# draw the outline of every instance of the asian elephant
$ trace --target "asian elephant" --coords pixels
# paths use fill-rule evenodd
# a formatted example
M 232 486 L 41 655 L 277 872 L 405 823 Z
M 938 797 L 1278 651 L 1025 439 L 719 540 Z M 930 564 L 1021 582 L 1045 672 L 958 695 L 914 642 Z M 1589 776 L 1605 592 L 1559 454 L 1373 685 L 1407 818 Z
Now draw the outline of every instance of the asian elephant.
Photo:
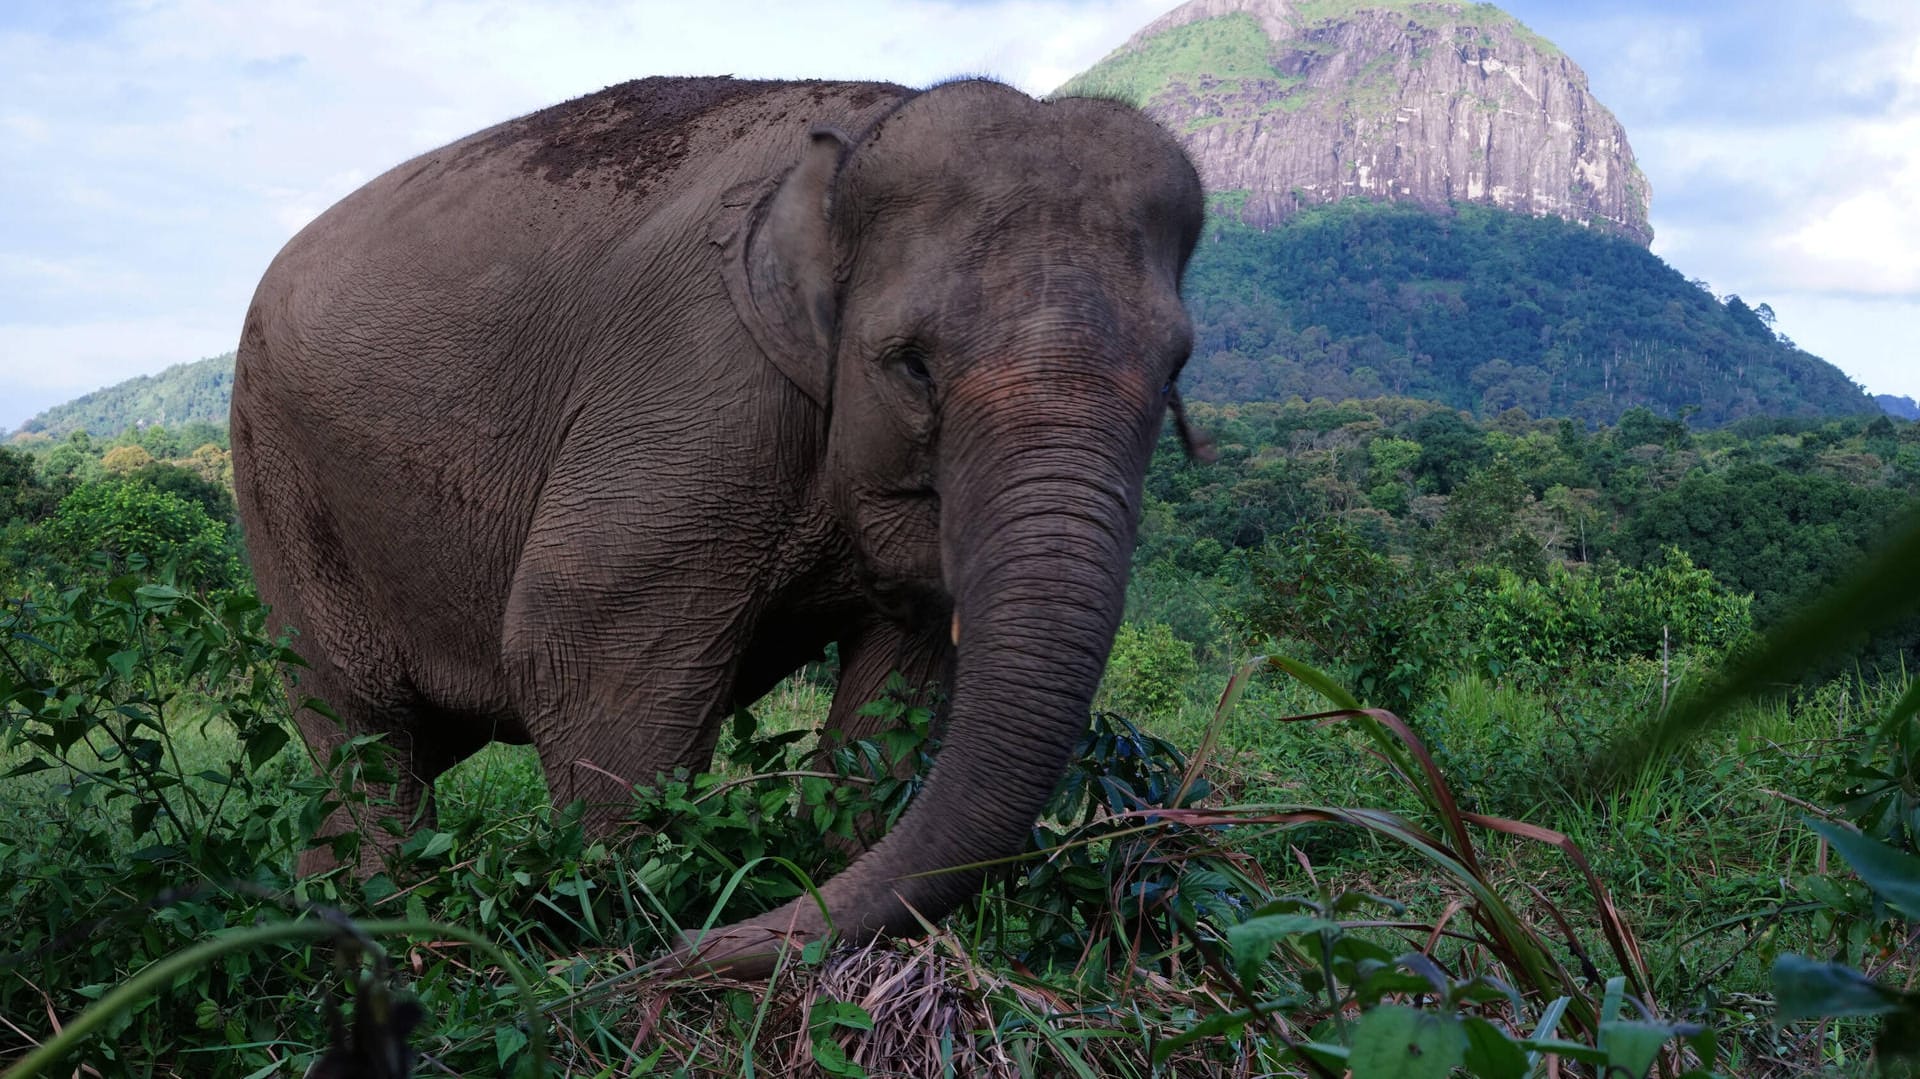
M 346 198 L 292 239 L 268 269 L 245 318 L 231 408 L 236 489 L 259 589 L 311 664 L 299 691 L 331 703 L 339 722 L 303 712 L 302 733 L 321 759 L 347 735 L 382 733 L 408 766 L 393 795 L 410 813 L 437 774 L 492 739 L 535 744 L 556 800 L 590 799 L 596 828 L 617 821 L 622 785 L 709 762 L 723 718 L 836 641 L 844 664 L 830 725 L 855 736 L 888 671 L 951 679 L 943 748 L 927 785 L 893 831 L 822 888 L 835 928 L 853 938 L 914 931 L 977 888 L 978 872 L 936 872 L 1014 854 L 1065 769 L 1120 621 L 1143 476 L 1192 338 L 1178 286 L 1202 225 L 1202 187 L 1177 141 L 1129 106 L 1095 98 L 1042 102 L 987 80 L 955 81 L 921 92 L 887 84 L 654 78 L 622 85 L 491 128 L 398 166 Z M 751 967 L 782 936 L 809 940 L 826 930 L 818 905 L 806 900 L 710 936 L 698 958 Z

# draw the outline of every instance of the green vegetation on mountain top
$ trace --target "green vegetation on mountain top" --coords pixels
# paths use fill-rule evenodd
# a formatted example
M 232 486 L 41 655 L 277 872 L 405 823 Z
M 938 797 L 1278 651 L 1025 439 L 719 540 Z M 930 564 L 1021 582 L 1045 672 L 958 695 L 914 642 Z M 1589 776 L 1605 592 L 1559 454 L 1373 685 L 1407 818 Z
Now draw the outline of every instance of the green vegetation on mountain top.
M 1136 45 L 1127 44 L 1060 86 L 1053 96 L 1109 96 L 1145 106 L 1173 82 L 1205 76 L 1225 83 L 1252 78 L 1266 82 L 1278 94 L 1300 80 L 1274 70 L 1271 57 L 1279 46 L 1251 14 L 1240 12 L 1175 26 Z M 1457 27 L 1480 29 L 1483 44 L 1492 44 L 1483 32 L 1499 26 L 1548 59 L 1564 55 L 1557 47 L 1491 3 L 1442 3 L 1435 0 L 1302 0 L 1291 7 L 1300 30 L 1313 30 L 1369 12 L 1392 11 L 1429 30 Z M 1313 38 L 1301 35 L 1284 43 L 1287 48 L 1318 48 Z
M 1174 78 L 1208 76 L 1220 80 L 1256 79 L 1289 82 L 1270 65 L 1271 44 L 1257 21 L 1250 14 L 1237 14 L 1185 24 L 1153 37 L 1137 49 L 1122 47 L 1087 71 L 1063 84 L 1053 95 L 1057 97 L 1082 96 L 1114 97 L 1141 106 L 1153 98 Z
M 1504 28 L 1547 57 L 1563 56 L 1559 48 L 1527 27 L 1513 16 L 1492 3 L 1471 3 L 1454 0 L 1294 0 L 1290 7 L 1303 26 L 1313 26 L 1348 18 L 1370 11 L 1390 11 L 1404 15 L 1419 25 L 1431 29 L 1453 26 L 1462 26 L 1483 29 Z

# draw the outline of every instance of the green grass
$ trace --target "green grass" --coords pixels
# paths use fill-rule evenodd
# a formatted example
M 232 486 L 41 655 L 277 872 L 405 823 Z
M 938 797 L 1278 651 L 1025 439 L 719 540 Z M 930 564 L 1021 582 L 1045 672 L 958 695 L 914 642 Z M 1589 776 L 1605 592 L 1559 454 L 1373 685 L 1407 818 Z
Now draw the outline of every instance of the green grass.
M 1114 97 L 1139 105 L 1147 104 L 1175 78 L 1190 79 L 1204 75 L 1223 80 L 1253 79 L 1282 81 L 1268 59 L 1270 44 L 1258 22 L 1251 15 L 1237 14 L 1186 24 L 1152 38 L 1137 49 L 1121 48 L 1056 90 L 1053 97 L 1092 96 Z
M 1809 805 L 1822 804 L 1836 769 L 1866 744 L 1869 724 L 1890 707 L 1905 685 L 1842 681 L 1747 705 L 1684 755 L 1601 800 L 1592 800 L 1539 782 L 1565 762 L 1634 727 L 1630 717 L 1656 712 L 1661 698 L 1658 664 L 1620 669 L 1612 684 L 1541 691 L 1468 673 L 1448 680 L 1416 723 L 1466 806 L 1561 831 L 1585 850 L 1625 917 L 1641 933 L 1653 983 L 1668 1008 L 1711 1002 L 1708 1013 L 1738 1051 L 1756 1059 L 1814 1054 L 1835 1068 L 1857 1056 L 1864 1031 L 1855 1024 L 1845 1038 L 1809 1041 L 1804 1030 L 1777 1034 L 1766 1021 L 1770 965 L 1784 951 L 1818 954 L 1835 945 L 1833 922 L 1816 911 L 1800 881 L 1832 866 L 1802 822 Z M 1257 684 L 1225 723 L 1211 777 L 1223 802 L 1369 806 L 1409 815 L 1417 809 L 1407 791 L 1367 758 L 1364 742 L 1350 727 L 1278 723 L 1277 717 L 1324 708 L 1297 682 Z M 1319 827 L 1248 839 L 1246 848 L 1268 871 L 1275 892 L 1297 889 L 1307 881 L 1296 860 L 1304 855 L 1326 880 L 1338 880 L 1427 909 L 1447 899 L 1429 866 L 1390 845 Z M 1566 878 L 1559 854 L 1535 844 L 1495 839 L 1484 844 L 1498 877 L 1540 889 L 1571 909 L 1591 912 L 1592 893 Z M 1151 728 L 1180 745 L 1198 744 L 1218 688 L 1203 675 L 1176 712 L 1147 719 Z
M 1544 678 L 1453 675 L 1390 737 L 1352 717 L 1288 721 L 1327 706 L 1319 690 L 1274 670 L 1242 684 L 1219 661 L 1203 666 L 1140 723 L 1179 746 L 1204 746 L 1207 795 L 1198 805 L 1162 799 L 1147 819 L 1070 807 L 1046 828 L 1050 855 L 1019 870 L 928 944 L 807 962 L 773 993 L 664 978 L 643 968 L 678 927 L 742 913 L 716 898 L 735 885 L 774 902 L 786 877 L 761 856 L 807 858 L 816 877 L 832 872 L 833 856 L 805 853 L 806 819 L 836 803 L 755 771 L 808 759 L 804 742 L 770 765 L 758 749 L 823 722 L 831 696 L 818 682 L 794 677 L 757 704 L 758 733 L 723 738 L 718 774 L 638 809 L 642 827 L 615 840 L 595 839 L 549 808 L 537 760 L 527 747 L 492 747 L 442 777 L 438 826 L 415 835 L 394 878 L 305 881 L 303 896 L 373 926 L 429 1018 L 414 1043 L 462 1070 L 525 1070 L 531 1061 L 508 968 L 527 971 L 560 1068 L 590 1075 L 684 1060 L 691 1075 L 765 1071 L 794 1053 L 853 1052 L 884 1028 L 808 1025 L 803 1010 L 874 997 L 877 985 L 945 985 L 958 1027 L 884 1026 L 889 1061 L 945 1044 L 1006 1059 L 1017 1074 L 1150 1074 L 1149 1049 L 1188 1034 L 1206 1016 L 1253 1037 L 1198 1037 L 1179 1046 L 1180 1073 L 1284 1069 L 1284 1039 L 1358 1044 L 1326 1025 L 1343 1007 L 1311 986 L 1331 932 L 1348 957 L 1423 951 L 1461 988 L 1484 976 L 1521 986 L 1525 999 L 1497 1012 L 1503 1030 L 1524 1032 L 1556 994 L 1573 1001 L 1562 1035 L 1587 1039 L 1611 1006 L 1564 948 L 1570 931 L 1601 977 L 1640 977 L 1601 930 L 1610 910 L 1644 943 L 1646 988 L 1664 1016 L 1693 1013 L 1722 1032 L 1732 1074 L 1756 1074 L 1762 1060 L 1839 1068 L 1857 1063 L 1866 1032 L 1858 1025 L 1776 1032 L 1767 1024 L 1768 966 L 1784 951 L 1868 958 L 1894 936 L 1801 824 L 1906 686 L 1839 681 L 1744 706 L 1707 735 L 1601 796 L 1542 781 L 1584 752 L 1637 729 L 1670 689 L 1657 661 L 1633 660 Z M 69 1020 L 95 996 L 261 919 L 284 922 L 302 908 L 268 895 L 288 885 L 287 867 L 262 867 L 251 887 L 161 893 L 149 913 L 119 873 L 143 858 L 123 800 L 73 801 L 57 769 L 0 784 L 0 842 L 88 906 L 54 916 L 65 930 L 102 911 L 113 920 L 57 947 L 84 947 L 92 987 L 59 983 L 63 964 L 30 966 L 27 984 L 0 987 L 0 1014 L 33 1037 L 49 1028 L 23 1004 L 44 988 Z M 164 1014 L 125 1026 L 108 1068 L 193 1054 L 194 1072 L 242 1074 L 272 1060 L 301 1070 L 323 1042 L 322 1003 L 343 994 L 331 945 L 308 917 L 301 944 L 231 950 L 183 977 Z M 177 692 L 118 674 L 127 661 L 103 658 L 100 701 L 123 691 L 165 712 L 166 772 L 217 798 L 216 775 L 245 748 L 218 711 L 255 698 Z M 1090 806 L 1178 765 L 1111 722 L 1074 769 Z M 256 763 L 257 795 L 212 815 L 210 829 L 243 829 L 257 807 L 281 814 L 302 804 L 306 754 L 291 744 Z M 1305 994 L 1268 1028 L 1223 1010 L 1251 989 L 1267 995 Z M 1336 927 L 1266 937 L 1237 930 L 1261 918 L 1281 927 L 1307 909 L 1339 913 Z M 1443 783 L 1459 807 L 1551 830 L 1528 838 L 1465 822 L 1436 792 Z M 1145 637 L 1128 662 L 1190 669 L 1172 641 Z M 78 749 L 68 759 L 84 773 L 112 768 L 116 754 Z M 1431 934 L 1446 917 L 1486 939 L 1475 946 Z M 62 832 L 35 828 L 50 803 L 73 810 Z M 1592 875 L 1541 836 L 1555 832 L 1583 850 Z M 1362 892 L 1404 906 L 1390 917 L 1349 902 Z M 1350 990 L 1371 975 L 1355 966 L 1336 976 Z M 1138 670 L 1102 694 L 1142 687 Z M 15 767 L 30 750 L 17 745 L 0 765 Z M 1142 907 L 1129 896 L 1185 897 Z

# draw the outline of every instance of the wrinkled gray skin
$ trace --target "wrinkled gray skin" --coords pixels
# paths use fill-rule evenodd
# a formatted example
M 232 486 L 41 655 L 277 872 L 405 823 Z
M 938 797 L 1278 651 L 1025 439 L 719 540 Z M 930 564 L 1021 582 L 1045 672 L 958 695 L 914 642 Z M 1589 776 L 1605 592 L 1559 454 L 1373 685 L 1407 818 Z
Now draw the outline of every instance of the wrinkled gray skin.
M 1117 630 L 1145 467 L 1192 333 L 1177 288 L 1202 221 L 1202 189 L 1177 142 L 1129 107 L 1097 99 L 1041 103 L 995 83 L 964 80 L 917 94 L 891 85 L 653 79 L 624 85 L 497 127 L 397 167 L 328 211 L 287 245 L 265 276 L 246 319 L 232 403 L 236 487 L 260 588 L 313 666 L 298 691 L 330 701 L 342 725 L 305 713 L 302 733 L 322 759 L 348 734 L 383 733 L 411 766 L 394 795 L 408 812 L 442 770 L 494 739 L 535 744 L 556 800 L 589 799 L 597 828 L 616 822 L 627 784 L 708 762 L 724 717 L 837 640 L 845 664 L 831 723 L 856 737 L 888 670 L 951 681 L 945 744 L 926 788 L 894 830 L 823 888 L 841 934 L 913 933 L 978 887 L 977 872 L 927 873 L 1015 853 L 1062 773 Z M 756 968 L 781 934 L 810 940 L 826 927 L 812 900 L 711 934 L 698 959 Z

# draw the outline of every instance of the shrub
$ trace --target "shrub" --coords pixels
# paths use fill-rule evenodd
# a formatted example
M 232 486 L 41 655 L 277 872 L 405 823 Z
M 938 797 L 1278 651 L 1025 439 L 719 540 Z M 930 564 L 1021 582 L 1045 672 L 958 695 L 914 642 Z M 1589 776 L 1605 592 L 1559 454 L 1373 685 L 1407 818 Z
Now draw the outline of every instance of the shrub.
M 1127 622 L 1118 631 L 1100 692 L 1105 708 L 1137 719 L 1175 714 L 1184 700 L 1184 689 L 1199 671 L 1192 645 L 1175 636 L 1170 626 L 1159 622 L 1140 624 Z
M 228 589 L 243 579 L 225 524 L 211 518 L 199 504 L 137 482 L 112 480 L 82 484 L 62 499 L 56 512 L 30 530 L 23 545 L 72 571 L 87 567 L 98 552 L 106 555 L 108 576 L 117 576 L 141 564 L 172 567 L 178 581 L 192 587 Z

